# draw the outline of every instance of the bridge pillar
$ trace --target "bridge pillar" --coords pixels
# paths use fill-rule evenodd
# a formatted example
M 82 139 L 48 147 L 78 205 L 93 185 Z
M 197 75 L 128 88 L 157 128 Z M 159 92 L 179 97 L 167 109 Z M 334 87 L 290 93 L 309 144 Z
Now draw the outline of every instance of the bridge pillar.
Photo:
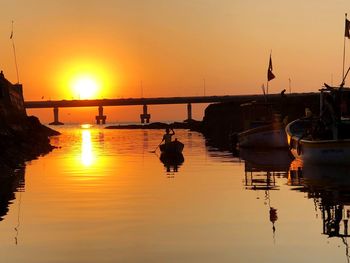
M 185 121 L 192 121 L 193 120 L 192 117 L 192 107 L 191 103 L 188 103 L 187 106 L 187 120 Z
M 105 124 L 106 122 L 106 115 L 103 115 L 103 108 L 104 107 L 100 106 L 98 108 L 98 114 L 95 118 L 96 120 L 96 124 Z
M 54 121 L 48 124 L 51 125 L 63 125 L 63 123 L 59 121 L 59 109 L 58 107 L 54 107 L 53 109 L 54 117 Z
M 148 114 L 147 109 L 147 105 L 145 105 L 147 104 L 143 105 L 143 112 L 144 113 L 140 114 L 141 123 L 149 123 L 151 116 L 152 115 Z

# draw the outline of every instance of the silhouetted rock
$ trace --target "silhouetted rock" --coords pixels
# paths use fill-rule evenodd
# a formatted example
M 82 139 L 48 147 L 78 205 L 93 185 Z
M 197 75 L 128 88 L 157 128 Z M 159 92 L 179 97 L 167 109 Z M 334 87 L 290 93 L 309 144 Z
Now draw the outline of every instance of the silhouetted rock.
M 33 116 L 28 117 L 25 110 L 22 89 L 22 85 L 18 84 L 12 85 L 1 73 L 0 78 L 0 159 L 0 170 L 5 171 L 10 171 L 22 165 L 25 161 L 34 159 L 43 154 L 50 152 L 54 147 L 50 145 L 49 136 L 58 135 L 59 133 L 41 124 L 37 118 Z

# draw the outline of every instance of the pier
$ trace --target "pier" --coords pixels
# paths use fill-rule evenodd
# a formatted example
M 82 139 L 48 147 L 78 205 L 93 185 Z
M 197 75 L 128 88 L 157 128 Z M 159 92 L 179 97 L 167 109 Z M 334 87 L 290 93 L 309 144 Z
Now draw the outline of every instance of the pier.
M 86 100 L 59 100 L 37 101 L 25 101 L 24 105 L 26 109 L 43 108 L 52 108 L 54 115 L 54 121 L 49 124 L 56 125 L 64 124 L 59 121 L 59 108 L 70 107 L 68 108 L 79 107 L 97 107 L 97 114 L 95 118 L 97 124 L 106 124 L 107 116 L 103 114 L 103 107 L 112 106 L 125 106 L 138 105 L 142 106 L 142 110 L 140 116 L 141 123 L 150 123 L 151 115 L 148 110 L 149 105 L 183 104 L 187 105 L 187 121 L 192 120 L 192 104 L 205 103 L 212 103 L 227 102 L 231 101 L 236 102 L 243 102 L 260 98 L 263 95 L 225 95 L 223 96 L 204 96 L 182 97 L 169 97 L 147 98 L 106 99 Z M 280 94 L 272 94 L 268 96 L 277 96 Z

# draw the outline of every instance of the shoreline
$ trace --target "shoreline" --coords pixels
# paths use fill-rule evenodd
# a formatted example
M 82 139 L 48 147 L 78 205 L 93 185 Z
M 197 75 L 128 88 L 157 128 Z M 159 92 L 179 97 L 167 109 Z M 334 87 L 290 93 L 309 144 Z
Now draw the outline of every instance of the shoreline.
M 37 118 L 33 116 L 29 116 L 22 119 L 21 128 L 16 130 L 9 126 L 0 126 L 0 147 L 2 150 L 0 153 L 0 173 L 8 171 L 12 171 L 24 165 L 28 161 L 33 160 L 50 152 L 57 147 L 55 147 L 50 144 L 49 137 L 59 135 L 60 133 L 52 129 L 41 124 Z
M 170 127 L 176 129 L 188 129 L 194 131 L 199 131 L 199 133 L 202 129 L 202 121 L 190 120 L 192 121 L 178 122 L 174 122 L 169 124 L 167 123 L 157 122 L 146 124 L 130 124 L 122 125 L 124 124 L 106 126 L 105 129 L 164 129 Z
M 10 174 L 17 169 L 24 166 L 26 162 L 37 158 L 53 150 L 55 147 L 50 144 L 49 138 L 50 136 L 59 135 L 60 133 L 52 129 L 41 124 L 38 118 L 33 116 L 28 116 L 24 107 L 23 88 L 21 84 L 13 84 L 7 80 L 1 70 L 0 79 L 0 163 L 0 177 Z

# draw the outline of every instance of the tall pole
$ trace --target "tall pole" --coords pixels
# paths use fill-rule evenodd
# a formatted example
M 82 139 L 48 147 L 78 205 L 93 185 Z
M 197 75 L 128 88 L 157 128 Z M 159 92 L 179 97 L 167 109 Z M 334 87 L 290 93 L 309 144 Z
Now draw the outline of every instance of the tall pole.
M 291 95 L 291 79 L 289 77 L 289 92 Z
M 17 79 L 17 83 L 19 83 L 19 77 L 18 68 L 17 61 L 16 52 L 14 40 L 13 33 L 13 27 L 14 21 L 12 21 L 12 28 L 10 38 L 12 42 L 13 51 L 14 55 L 15 64 Z
M 345 57 L 346 41 L 346 36 L 344 33 L 344 38 L 343 53 L 343 61 L 342 76 L 342 80 L 344 80 L 345 64 Z M 348 31 L 347 26 L 347 13 L 345 13 L 345 33 L 346 31 L 347 29 Z
M 331 74 L 331 84 L 333 87 L 333 74 Z
M 261 87 L 262 89 L 265 101 L 266 103 L 267 101 L 267 99 L 265 90 L 264 83 L 263 83 Z
M 143 84 L 141 79 L 140 83 L 141 93 L 141 98 L 143 98 Z
M 266 90 L 266 95 L 268 95 L 269 81 L 267 79 Z
M 203 92 L 204 96 L 206 96 L 206 85 L 205 78 L 203 78 L 203 90 L 204 94 Z

